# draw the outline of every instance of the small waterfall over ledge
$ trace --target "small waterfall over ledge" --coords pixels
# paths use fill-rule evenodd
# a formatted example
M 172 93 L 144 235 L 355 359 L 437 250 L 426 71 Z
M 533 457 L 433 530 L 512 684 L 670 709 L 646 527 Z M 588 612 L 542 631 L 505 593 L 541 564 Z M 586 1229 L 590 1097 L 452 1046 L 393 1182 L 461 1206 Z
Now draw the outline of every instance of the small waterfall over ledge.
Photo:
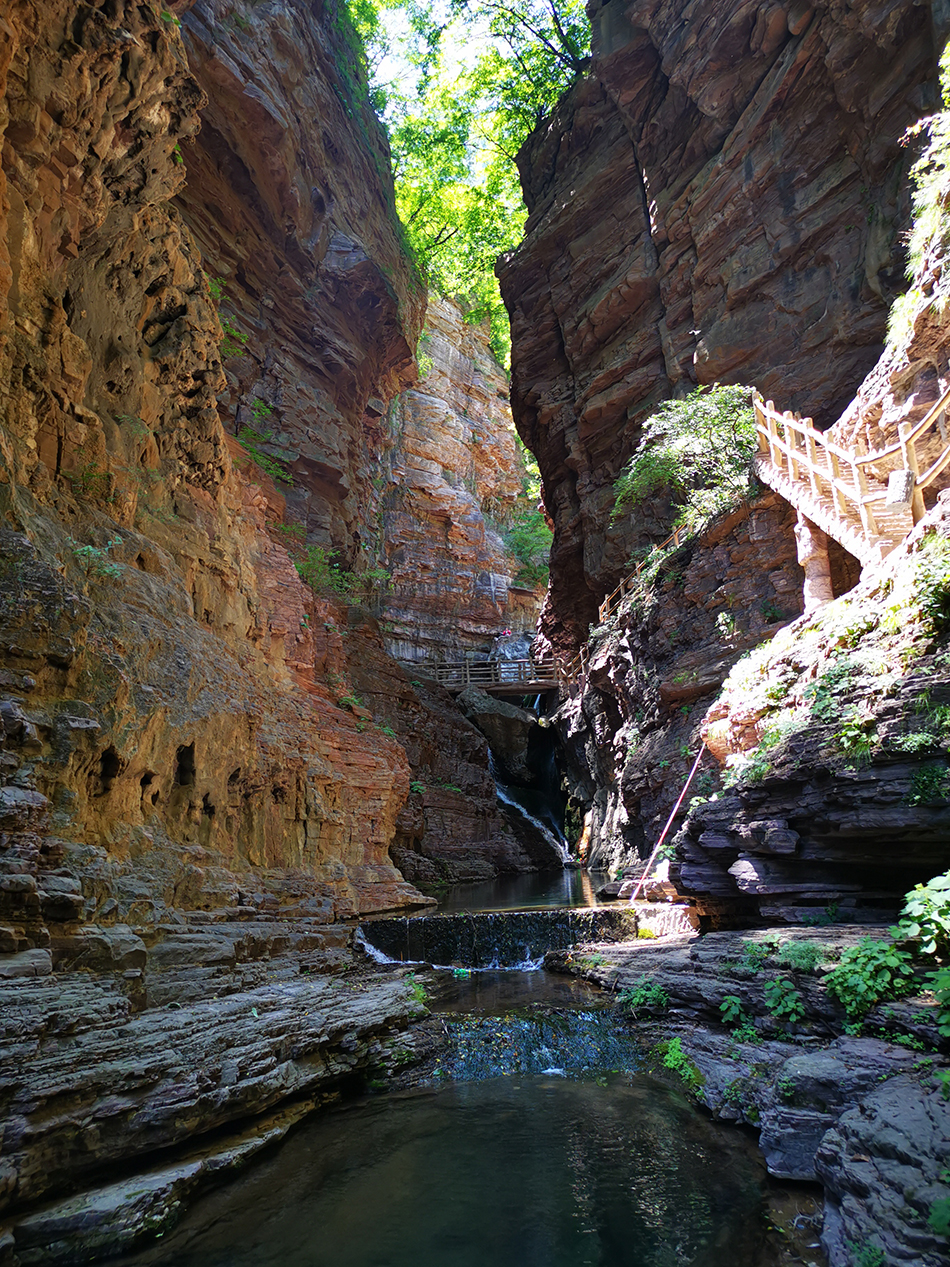
M 504 783 L 500 778 L 494 755 L 489 748 L 489 770 L 495 782 L 497 798 L 502 805 L 513 811 L 548 843 L 564 865 L 571 864 L 571 859 L 566 840 L 555 816 L 546 805 L 544 792 Z
M 547 951 L 571 949 L 578 944 L 593 941 L 613 941 L 637 937 L 638 923 L 637 913 L 629 908 L 574 908 L 513 912 L 490 912 L 363 920 L 358 930 L 357 941 L 376 962 L 415 962 L 440 967 L 539 969 Z

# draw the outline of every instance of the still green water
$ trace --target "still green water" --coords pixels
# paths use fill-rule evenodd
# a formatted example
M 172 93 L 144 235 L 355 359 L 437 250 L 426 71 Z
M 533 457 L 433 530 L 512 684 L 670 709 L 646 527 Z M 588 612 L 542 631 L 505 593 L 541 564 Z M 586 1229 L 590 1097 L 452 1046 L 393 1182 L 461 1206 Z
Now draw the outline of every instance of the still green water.
M 696 1112 L 678 1092 L 643 1074 L 628 1074 L 584 1081 L 535 1074 L 457 1083 L 435 1091 L 364 1101 L 336 1110 L 303 1126 L 277 1151 L 236 1182 L 202 1200 L 158 1247 L 128 1262 L 186 1267 L 586 1267 L 742 1267 L 755 1261 L 765 1230 L 762 1190 L 764 1171 L 740 1133 L 720 1128 Z

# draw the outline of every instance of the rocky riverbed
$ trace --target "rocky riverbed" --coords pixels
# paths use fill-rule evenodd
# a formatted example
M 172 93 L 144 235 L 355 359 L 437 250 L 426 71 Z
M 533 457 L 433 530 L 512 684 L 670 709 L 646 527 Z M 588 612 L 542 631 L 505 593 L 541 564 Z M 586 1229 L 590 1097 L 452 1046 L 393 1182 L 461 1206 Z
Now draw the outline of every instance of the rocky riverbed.
M 821 1182 L 826 1197 L 822 1241 L 830 1267 L 849 1267 L 857 1261 L 945 1267 L 948 1242 L 927 1222 L 934 1204 L 948 1197 L 945 1166 L 950 1155 L 949 1045 L 938 1033 L 932 996 L 924 995 L 874 1007 L 859 1027 L 852 1026 L 821 980 L 842 952 L 865 936 L 883 937 L 881 927 L 833 927 L 682 935 L 655 942 L 592 943 L 570 951 L 554 951 L 544 960 L 547 969 L 578 975 L 619 993 L 637 1035 L 715 1117 L 755 1127 L 770 1173 L 782 1179 Z M 793 1021 L 778 1015 L 771 984 L 788 981 L 801 1000 L 801 1016 Z M 856 1259 L 863 1246 L 886 1256 Z

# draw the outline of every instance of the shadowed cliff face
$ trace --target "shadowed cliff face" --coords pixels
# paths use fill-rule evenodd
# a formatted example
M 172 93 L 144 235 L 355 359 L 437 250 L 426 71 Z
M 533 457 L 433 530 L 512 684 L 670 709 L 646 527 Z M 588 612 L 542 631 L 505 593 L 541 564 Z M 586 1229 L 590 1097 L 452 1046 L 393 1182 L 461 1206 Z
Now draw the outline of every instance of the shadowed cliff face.
M 621 573 L 631 545 L 663 534 L 662 525 L 644 524 L 634 531 L 608 527 L 612 483 L 638 440 L 640 424 L 658 401 L 703 382 L 752 382 L 784 407 L 800 408 L 825 426 L 834 420 L 880 352 L 889 301 L 900 287 L 899 231 L 906 226 L 905 154 L 898 145 L 902 132 L 928 107 L 934 62 L 929 10 L 914 4 L 730 6 L 615 2 L 593 5 L 594 68 L 518 156 L 530 215 L 525 243 L 499 266 L 513 325 L 513 408 L 519 431 L 540 462 L 548 510 L 556 523 L 552 588 L 544 628 L 557 645 L 579 641 L 596 614 L 596 602 Z

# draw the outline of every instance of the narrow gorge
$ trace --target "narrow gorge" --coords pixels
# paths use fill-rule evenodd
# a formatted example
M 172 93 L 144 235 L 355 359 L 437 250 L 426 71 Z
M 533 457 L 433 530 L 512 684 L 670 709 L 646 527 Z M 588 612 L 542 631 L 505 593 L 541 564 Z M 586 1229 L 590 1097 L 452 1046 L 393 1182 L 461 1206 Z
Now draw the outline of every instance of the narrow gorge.
M 498 14 L 537 38 L 534 4 L 403 6 L 376 60 L 364 47 L 387 6 L 304 0 L 3 0 L 0 25 L 0 1265 L 53 1264 L 466 1264 L 937 1267 L 950 1262 L 950 284 L 950 13 L 922 0 L 567 1 L 540 6 L 567 70 L 566 91 L 518 103 L 518 146 L 504 130 L 488 140 L 519 172 L 525 229 L 481 158 L 470 204 L 441 172 L 473 97 L 442 90 L 451 127 L 383 107 L 378 79 L 411 29 L 431 40 L 424 77 L 445 73 L 436 42 L 469 12 L 472 49 L 498 38 Z M 480 214 L 511 331 L 510 372 L 487 291 L 441 283 L 415 237 L 441 196 L 460 218 L 433 237 L 461 259 Z M 406 212 L 407 133 L 433 186 Z

